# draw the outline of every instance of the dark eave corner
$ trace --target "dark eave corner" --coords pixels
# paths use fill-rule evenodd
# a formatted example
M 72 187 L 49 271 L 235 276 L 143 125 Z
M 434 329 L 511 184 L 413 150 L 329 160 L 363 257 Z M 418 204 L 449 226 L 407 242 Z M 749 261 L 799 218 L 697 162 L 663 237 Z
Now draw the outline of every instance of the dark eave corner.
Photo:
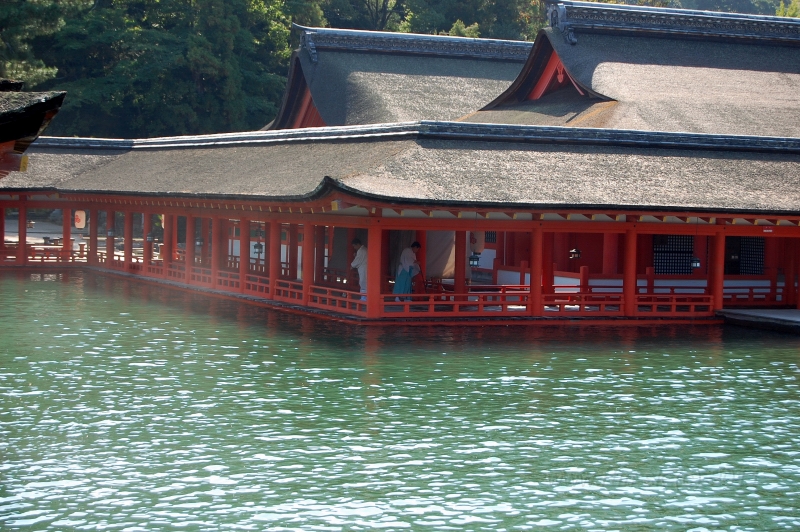
M 66 92 L 49 92 L 35 93 L 21 92 L 22 83 L 10 80 L 0 80 L 0 179 L 12 171 L 24 171 L 27 166 L 27 159 L 23 154 L 31 144 L 39 137 L 62 106 Z

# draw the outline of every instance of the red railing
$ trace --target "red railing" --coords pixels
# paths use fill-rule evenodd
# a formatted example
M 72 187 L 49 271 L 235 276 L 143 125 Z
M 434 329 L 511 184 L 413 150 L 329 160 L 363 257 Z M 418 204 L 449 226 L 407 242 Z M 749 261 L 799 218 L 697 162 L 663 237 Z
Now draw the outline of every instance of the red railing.
M 310 289 L 308 306 L 336 312 L 362 316 L 366 315 L 367 308 L 365 296 L 359 292 L 344 290 L 338 288 L 334 288 L 314 285 Z
M 702 317 L 714 315 L 712 296 L 704 294 L 654 294 L 636 295 L 636 302 L 637 306 L 636 315 L 640 317 L 647 316 L 670 317 Z
M 731 286 L 725 287 L 723 294 L 723 306 L 727 307 L 734 306 L 764 306 L 785 305 L 785 299 L 783 295 L 784 288 L 773 284 L 761 286 Z
M 239 272 L 223 271 L 218 271 L 215 284 L 215 288 L 222 290 L 237 291 L 241 288 Z
M 270 281 L 268 277 L 248 274 L 245 278 L 245 292 L 266 297 L 269 295 Z M 302 291 L 302 283 L 301 286 L 301 293 Z
M 398 295 L 392 294 L 381 294 L 381 315 L 386 317 L 419 316 L 423 314 L 447 315 L 447 314 L 467 317 L 524 315 L 527 313 L 530 295 L 529 287 L 525 290 L 518 290 L 511 286 L 502 286 L 500 290 L 472 291 L 465 293 L 455 293 L 446 289 L 438 293 Z
M 167 278 L 172 280 L 181 281 L 186 281 L 186 274 L 185 267 L 183 263 L 169 263 L 167 269 Z
M 274 299 L 288 302 L 296 304 L 302 304 L 304 297 L 302 281 L 294 281 L 279 279 L 275 281 Z
M 544 316 L 558 315 L 579 316 L 620 316 L 624 314 L 623 296 L 621 293 L 603 294 L 591 292 L 583 293 L 577 291 L 573 292 L 561 292 L 543 295 Z

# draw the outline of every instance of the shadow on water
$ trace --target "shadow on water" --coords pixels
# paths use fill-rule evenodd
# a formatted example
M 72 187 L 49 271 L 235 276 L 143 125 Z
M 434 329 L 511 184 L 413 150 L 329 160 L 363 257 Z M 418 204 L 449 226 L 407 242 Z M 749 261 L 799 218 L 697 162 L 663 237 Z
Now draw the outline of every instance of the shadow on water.
M 370 355 L 430 355 L 431 350 L 477 356 L 519 354 L 521 346 L 529 353 L 573 353 L 581 355 L 610 355 L 673 350 L 707 352 L 722 355 L 733 345 L 740 351 L 744 347 L 756 352 L 773 347 L 800 349 L 800 337 L 790 334 L 731 326 L 707 325 L 620 326 L 566 325 L 508 326 L 384 326 L 361 326 L 294 314 L 242 302 L 174 288 L 104 275 L 74 273 L 63 277 L 64 281 L 83 285 L 85 291 L 108 296 L 115 295 L 130 303 L 154 303 L 181 316 L 205 317 L 210 325 L 233 324 L 255 336 L 287 335 L 332 350 Z

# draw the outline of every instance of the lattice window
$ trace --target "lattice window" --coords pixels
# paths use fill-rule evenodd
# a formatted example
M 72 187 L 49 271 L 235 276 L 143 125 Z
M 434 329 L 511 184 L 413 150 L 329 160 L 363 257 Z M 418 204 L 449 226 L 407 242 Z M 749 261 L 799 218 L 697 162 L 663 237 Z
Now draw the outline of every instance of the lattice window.
M 691 274 L 693 271 L 691 264 L 694 250 L 694 237 L 690 235 L 655 235 L 653 239 L 654 265 L 654 270 L 656 274 Z
M 765 237 L 741 237 L 740 246 L 740 254 L 739 273 L 742 275 L 764 275 L 764 261 Z
M 485 234 L 485 243 L 495 244 L 497 240 L 497 235 L 495 231 L 486 231 Z

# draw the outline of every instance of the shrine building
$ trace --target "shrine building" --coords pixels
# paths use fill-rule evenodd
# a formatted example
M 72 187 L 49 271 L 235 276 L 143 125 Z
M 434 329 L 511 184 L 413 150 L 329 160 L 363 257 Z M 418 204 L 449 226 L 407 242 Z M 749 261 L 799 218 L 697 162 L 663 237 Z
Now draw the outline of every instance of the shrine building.
M 800 308 L 797 285 L 800 255 L 800 19 L 592 3 L 548 0 L 548 23 L 533 43 L 452 37 L 296 27 L 302 42 L 291 58 L 286 94 L 276 119 L 261 131 L 148 139 L 40 138 L 26 146 L 27 169 L 11 164 L 0 182 L 0 205 L 19 228 L 13 235 L 1 216 L 0 268 L 82 268 L 244 299 L 286 311 L 357 323 L 485 324 L 714 322 L 723 308 Z M 39 209 L 62 209 L 64 223 L 61 239 L 43 241 L 28 234 L 28 219 Z M 421 271 L 407 296 L 392 293 L 401 252 L 416 240 Z M 355 238 L 367 247 L 366 283 L 352 267 Z M 14 143 L 21 137 L 2 141 L 11 160 L 22 154 Z

